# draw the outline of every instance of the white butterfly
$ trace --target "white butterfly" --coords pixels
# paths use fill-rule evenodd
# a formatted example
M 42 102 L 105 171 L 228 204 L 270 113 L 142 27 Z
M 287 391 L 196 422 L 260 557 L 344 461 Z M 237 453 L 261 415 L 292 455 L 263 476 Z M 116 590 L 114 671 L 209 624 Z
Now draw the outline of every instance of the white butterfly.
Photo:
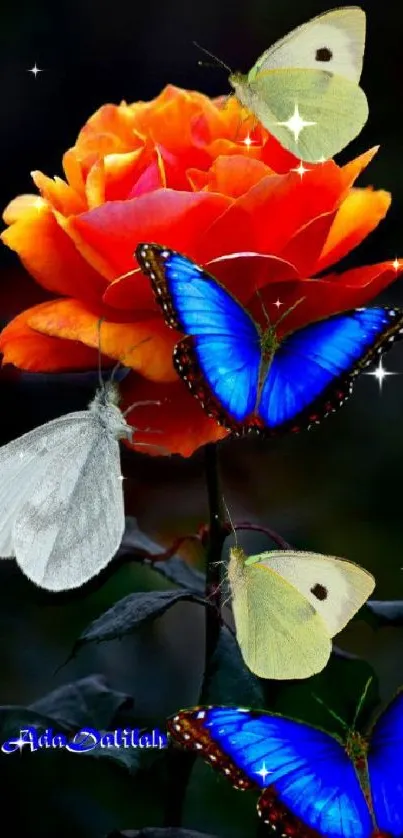
M 117 385 L 110 381 L 98 389 L 87 410 L 70 413 L 47 423 L 0 448 L 0 557 L 15 558 L 23 573 L 37 585 L 51 591 L 60 591 L 79 587 L 96 575 L 109 563 L 119 547 L 125 527 L 124 502 L 120 461 L 119 439 L 132 439 L 133 430 L 118 407 L 119 395 Z
M 332 638 L 342 630 L 370 596 L 376 584 L 372 575 L 354 563 L 332 556 L 301 551 L 270 551 L 248 558 L 240 546 L 230 549 L 228 573 L 237 638 L 243 657 L 249 669 L 260 677 L 274 679 L 298 679 L 310 677 L 326 666 L 332 650 Z
M 356 137 L 363 127 L 368 117 L 368 106 L 365 94 L 358 84 L 361 76 L 365 43 L 366 21 L 365 12 L 357 7 L 344 7 L 325 12 L 292 31 L 262 54 L 247 74 L 231 73 L 229 80 L 240 103 L 252 112 L 266 128 L 286 148 L 304 161 L 314 162 L 331 158 Z

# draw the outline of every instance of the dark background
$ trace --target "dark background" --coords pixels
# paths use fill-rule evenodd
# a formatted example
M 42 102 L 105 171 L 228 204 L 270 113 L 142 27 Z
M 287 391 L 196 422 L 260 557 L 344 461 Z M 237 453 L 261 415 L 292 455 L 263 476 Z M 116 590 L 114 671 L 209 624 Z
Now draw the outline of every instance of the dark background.
M 2 111 L 0 135 L 0 207 L 20 193 L 33 192 L 30 170 L 62 176 L 61 158 L 89 116 L 104 103 L 153 98 L 168 82 L 215 96 L 229 91 L 224 71 L 199 67 L 195 39 L 232 67 L 246 71 L 269 44 L 299 24 L 328 8 L 326 3 L 255 0 L 228 4 L 225 0 L 124 2 L 99 0 L 30 1 L 4 4 L 0 12 L 0 68 Z M 250 519 L 273 527 L 295 546 L 351 558 L 377 575 L 376 599 L 403 599 L 402 486 L 403 347 L 395 346 L 384 363 L 398 374 L 385 380 L 382 395 L 374 378 L 362 376 L 349 403 L 317 429 L 277 443 L 233 442 L 221 446 L 224 493 L 234 520 Z M 164 670 L 154 666 L 152 646 L 145 667 L 134 640 L 101 645 L 89 650 L 55 675 L 77 636 L 87 623 L 127 592 L 167 586 L 149 570 L 133 565 L 120 569 L 96 590 L 61 597 L 42 594 L 25 580 L 12 561 L 0 565 L 0 704 L 27 705 L 61 684 L 94 673 L 104 674 L 112 688 L 134 695 L 140 717 L 164 715 L 196 701 L 201 670 L 202 614 L 183 604 L 169 618 L 175 642 L 169 646 Z M 392 191 L 393 206 L 378 230 L 345 261 L 347 266 L 403 257 L 402 81 L 403 77 L 402 27 L 403 7 L 393 0 L 360 3 L 367 13 L 367 43 L 362 84 L 369 100 L 370 118 L 359 138 L 339 157 L 341 162 L 379 143 L 380 151 L 359 182 Z M 158 792 L 140 810 L 133 783 L 122 771 L 75 758 L 74 769 L 61 758 L 56 771 L 49 771 L 48 755 L 7 757 L 8 794 L 22 793 L 27 804 L 14 815 L 28 835 L 54 834 L 99 835 L 113 828 L 159 823 Z M 189 460 L 125 456 L 127 507 L 148 534 L 167 545 L 172 537 L 196 528 L 207 516 L 202 452 Z M 90 377 L 12 376 L 2 373 L 0 427 L 2 443 L 68 410 L 84 407 L 92 396 L 94 382 Z M 382 696 L 386 699 L 403 680 L 403 631 L 387 628 L 375 634 L 366 626 L 349 627 L 340 643 L 371 661 L 381 679 Z M 0 247 L 0 318 L 3 325 L 16 310 L 30 304 L 29 282 L 22 300 L 16 300 L 16 282 L 22 272 L 14 254 Z M 205 812 L 207 802 L 198 800 L 187 823 L 214 830 Z M 227 807 L 220 835 L 243 836 L 246 826 L 234 816 L 229 827 Z M 167 624 L 161 619 L 151 645 L 165 649 Z M 401 282 L 397 282 L 384 297 L 386 302 L 402 303 Z M 201 568 L 202 554 L 191 547 L 183 554 Z M 35 64 L 45 70 L 36 77 L 26 71 Z M 224 806 L 232 797 L 220 786 Z

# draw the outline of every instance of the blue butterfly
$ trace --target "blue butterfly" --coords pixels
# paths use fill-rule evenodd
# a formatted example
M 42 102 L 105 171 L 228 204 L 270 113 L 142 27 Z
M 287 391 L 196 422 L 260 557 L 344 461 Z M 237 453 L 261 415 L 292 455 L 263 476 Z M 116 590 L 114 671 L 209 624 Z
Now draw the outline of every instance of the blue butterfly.
M 258 811 L 264 822 L 272 827 L 273 835 L 315 838 L 403 838 L 403 692 L 400 692 L 374 724 L 368 740 L 353 730 L 348 733 L 346 742 L 310 725 L 266 712 L 221 706 L 203 707 L 181 712 L 168 720 L 168 730 L 172 738 L 189 749 L 196 750 L 209 762 L 227 776 L 235 787 L 241 789 L 264 789 L 258 801 Z
M 199 266 L 181 254 L 154 244 L 138 244 L 136 258 L 142 270 L 150 279 L 156 299 L 161 307 L 167 324 L 186 335 L 175 347 L 173 357 L 174 366 L 193 394 L 201 403 L 207 413 L 236 435 L 243 435 L 254 429 L 269 437 L 285 431 L 297 431 L 319 421 L 340 406 L 351 392 L 354 377 L 403 334 L 403 313 L 395 308 L 379 307 L 356 309 L 344 314 L 336 315 L 298 330 L 280 342 L 276 338 L 275 323 L 263 331 L 238 301 L 216 280 Z

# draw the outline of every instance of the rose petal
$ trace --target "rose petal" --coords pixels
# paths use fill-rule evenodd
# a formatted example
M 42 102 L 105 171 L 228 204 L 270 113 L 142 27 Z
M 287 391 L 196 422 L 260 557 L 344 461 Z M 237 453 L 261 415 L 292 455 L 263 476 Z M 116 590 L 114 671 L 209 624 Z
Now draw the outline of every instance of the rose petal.
M 21 215 L 15 223 L 1 234 L 2 241 L 13 250 L 17 252 L 24 266 L 43 287 L 58 294 L 76 296 L 89 303 L 99 300 L 106 286 L 106 281 L 90 266 L 83 259 L 59 225 L 52 210 L 43 201 L 37 209 Z M 11 213 L 15 212 L 13 206 Z
M 3 355 L 3 364 L 12 364 L 19 369 L 38 372 L 50 372 L 66 370 L 95 369 L 98 364 L 99 352 L 78 342 L 66 340 L 41 334 L 30 327 L 29 322 L 30 318 L 41 314 L 41 310 L 50 303 L 43 303 L 24 311 L 12 320 L 3 330 L 0 335 L 0 351 Z
M 234 155 L 229 157 L 219 157 L 211 167 L 207 174 L 207 180 L 204 188 L 210 192 L 216 192 L 233 198 L 237 198 L 245 193 L 264 177 L 271 173 L 267 166 L 261 162 L 245 156 L 238 155 Z M 190 182 L 192 179 L 192 173 L 196 174 L 197 179 L 197 170 L 192 169 L 187 172 Z
M 325 242 L 335 218 L 336 212 L 328 212 L 314 219 L 306 224 L 295 233 L 287 243 L 281 253 L 282 257 L 295 265 L 301 278 L 305 278 L 310 277 L 318 272 L 317 263 Z
M 127 367 L 131 367 L 153 381 L 175 381 L 177 377 L 172 363 L 172 350 L 178 338 L 178 334 L 166 327 L 162 317 L 144 322 L 128 323 L 113 323 L 103 320 L 100 326 L 100 318 L 75 300 L 58 300 L 33 309 L 27 323 L 33 329 L 44 334 L 81 342 L 87 346 L 102 350 L 103 354 L 120 362 Z
M 328 276 L 324 279 L 308 279 L 286 283 L 275 283 L 261 289 L 261 300 L 251 297 L 247 309 L 264 328 L 266 323 L 261 301 L 267 310 L 272 311 L 273 304 L 279 299 L 282 304 L 278 314 L 283 318 L 276 331 L 279 338 L 287 334 L 321 319 L 368 304 L 396 278 L 396 272 L 391 266 L 391 262 L 381 265 L 375 265 L 370 268 L 356 270 L 337 276 Z M 292 311 L 287 311 L 299 301 L 300 301 Z M 348 286 L 346 280 L 350 280 Z
M 340 284 L 348 289 L 360 289 L 360 292 L 364 295 L 359 305 L 367 302 L 374 298 L 384 290 L 392 283 L 399 278 L 403 271 L 403 260 L 398 259 L 393 262 L 389 261 L 368 266 L 363 266 L 346 271 L 341 274 L 335 273 L 327 274 L 324 279 L 328 282 L 332 282 Z
M 333 162 L 329 162 L 311 169 L 302 179 L 297 173 L 292 172 L 286 175 L 267 176 L 232 204 L 228 209 L 212 226 L 208 233 L 208 241 L 205 233 L 201 245 L 206 261 L 224 253 L 229 253 L 239 249 L 239 230 L 242 229 L 242 249 L 279 255 L 289 240 L 296 231 L 316 217 L 335 210 L 345 190 L 345 178 L 342 172 Z
M 185 384 L 179 378 L 173 384 L 156 384 L 133 374 L 128 376 L 121 385 L 121 393 L 123 397 L 122 409 L 126 409 L 136 402 L 146 400 L 157 400 L 163 402 L 159 405 L 135 408 L 128 414 L 127 419 L 137 430 L 134 435 L 134 449 L 138 446 L 138 450 L 148 454 L 157 456 L 163 454 L 171 453 L 189 457 L 200 447 L 210 442 L 215 442 L 228 436 L 227 431 L 206 415 L 198 402 L 189 392 Z M 144 432 L 146 428 L 156 429 L 156 433 Z M 147 446 L 138 444 L 146 442 Z M 148 447 L 152 443 L 155 447 Z
M 31 175 L 36 186 L 44 199 L 48 201 L 52 206 L 64 215 L 68 215 L 83 212 L 86 208 L 86 203 L 80 195 L 60 178 L 56 177 L 52 180 L 39 171 L 32 171 Z
M 391 204 L 391 195 L 387 192 L 382 190 L 376 191 L 368 189 L 354 189 L 348 194 L 338 210 L 317 264 L 317 272 L 322 271 L 345 256 L 366 238 L 378 225 L 385 216 Z
M 159 190 L 127 202 L 113 202 L 89 213 L 70 219 L 66 222 L 68 231 L 80 251 L 102 274 L 114 279 L 131 271 L 136 266 L 133 255 L 138 242 L 156 242 L 185 253 L 197 260 L 200 236 L 229 205 L 230 199 L 223 196 L 205 193 L 177 193 L 170 190 Z M 136 309 L 157 311 L 148 280 L 140 273 L 138 281 Z M 116 306 L 115 289 L 109 289 L 104 298 L 108 305 Z M 119 288 L 118 297 L 120 306 L 123 298 Z
M 255 294 L 256 290 L 272 283 L 285 282 L 299 278 L 297 270 L 292 264 L 278 257 L 251 253 L 236 253 L 229 256 L 220 257 L 211 261 L 205 266 L 208 271 L 236 296 L 238 301 L 244 304 Z

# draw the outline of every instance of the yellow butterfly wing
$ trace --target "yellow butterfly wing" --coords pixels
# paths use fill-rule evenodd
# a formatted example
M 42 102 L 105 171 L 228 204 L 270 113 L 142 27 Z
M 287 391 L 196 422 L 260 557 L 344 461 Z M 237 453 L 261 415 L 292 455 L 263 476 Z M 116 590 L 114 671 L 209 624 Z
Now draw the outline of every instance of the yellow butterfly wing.
M 228 572 L 232 596 L 232 605 L 238 643 L 244 660 L 249 669 L 260 677 L 270 679 L 300 679 L 310 677 L 324 668 L 330 656 L 332 644 L 324 622 L 311 604 L 290 583 L 261 563 L 246 565 L 231 552 Z
M 309 677 L 323 669 L 328 661 L 332 647 L 331 638 L 344 628 L 374 590 L 375 581 L 372 575 L 354 563 L 335 557 L 300 551 L 271 551 L 247 558 L 238 547 L 231 550 L 228 571 L 237 639 L 246 665 L 260 677 L 276 679 L 296 679 Z
M 325 13 L 294 30 L 263 53 L 247 75 L 232 74 L 229 80 L 240 103 L 251 111 L 267 130 L 275 136 L 284 147 L 302 160 L 311 163 L 329 159 L 346 147 L 361 131 L 368 118 L 368 106 L 366 96 L 358 84 L 361 75 L 365 43 L 366 23 L 365 13 L 359 7 L 345 7 Z M 311 123 L 303 128 L 303 122 Z
M 252 112 L 268 131 L 277 138 L 281 145 L 303 161 L 314 163 L 330 159 L 344 148 L 360 133 L 368 118 L 368 103 L 364 92 L 356 83 L 341 76 L 314 69 L 280 69 L 261 71 L 251 83 L 244 77 L 233 78 L 233 84 L 238 100 Z
M 248 75 L 251 82 L 261 71 L 285 68 L 320 69 L 343 76 L 358 84 L 362 71 L 366 32 L 366 13 L 358 7 L 345 7 L 323 13 L 297 28 L 278 41 L 261 55 Z

